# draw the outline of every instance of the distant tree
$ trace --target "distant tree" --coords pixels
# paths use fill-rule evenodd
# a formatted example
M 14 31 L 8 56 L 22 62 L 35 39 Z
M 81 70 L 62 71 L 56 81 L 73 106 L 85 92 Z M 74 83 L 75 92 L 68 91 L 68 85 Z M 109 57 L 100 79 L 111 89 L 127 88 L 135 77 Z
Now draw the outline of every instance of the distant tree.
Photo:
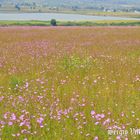
M 113 9 L 113 12 L 117 12 L 117 10 L 115 9 Z
M 40 13 L 43 11 L 40 9 L 37 11 Z
M 33 1 L 33 6 L 36 7 L 36 3 L 34 2 Z
M 15 8 L 20 11 L 20 9 L 21 9 L 19 5 L 15 5 Z
M 80 8 L 77 6 L 72 6 L 72 10 L 75 11 L 76 11 Z
M 57 6 L 56 11 L 59 11 L 59 8 Z
M 51 25 L 53 26 L 57 26 L 57 23 L 55 19 L 51 19 Z

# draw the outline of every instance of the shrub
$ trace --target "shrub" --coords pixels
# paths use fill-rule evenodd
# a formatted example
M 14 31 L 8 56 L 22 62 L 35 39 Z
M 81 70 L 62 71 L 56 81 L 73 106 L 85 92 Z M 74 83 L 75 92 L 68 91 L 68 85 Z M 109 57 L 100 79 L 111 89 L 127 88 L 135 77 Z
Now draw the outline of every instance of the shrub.
M 56 26 L 57 24 L 55 19 L 53 19 L 52 18 L 51 23 L 52 26 Z

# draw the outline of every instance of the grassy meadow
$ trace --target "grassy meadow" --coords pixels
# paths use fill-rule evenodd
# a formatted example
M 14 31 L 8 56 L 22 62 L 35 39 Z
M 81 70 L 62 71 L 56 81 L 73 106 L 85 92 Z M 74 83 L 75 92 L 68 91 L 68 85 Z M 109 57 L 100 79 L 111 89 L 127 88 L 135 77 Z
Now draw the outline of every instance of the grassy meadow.
M 118 134 L 110 135 L 108 130 L 131 130 L 131 128 L 140 128 L 140 27 L 119 27 L 117 26 L 109 27 L 40 27 L 34 26 L 28 27 L 12 26 L 14 27 L 0 27 L 0 139 L 3 140 L 140 140 L 140 135 L 129 133 L 125 135 Z
M 95 21 L 92 20 L 88 21 L 57 21 L 57 25 L 60 26 L 140 26 L 140 21 L 134 20 L 113 20 L 115 21 L 111 20 L 105 20 L 97 21 L 99 20 Z M 50 21 L 39 21 L 35 20 L 27 21 L 6 21 L 2 20 L 4 21 L 1 20 L 0 22 L 0 26 L 51 26 L 51 25 Z

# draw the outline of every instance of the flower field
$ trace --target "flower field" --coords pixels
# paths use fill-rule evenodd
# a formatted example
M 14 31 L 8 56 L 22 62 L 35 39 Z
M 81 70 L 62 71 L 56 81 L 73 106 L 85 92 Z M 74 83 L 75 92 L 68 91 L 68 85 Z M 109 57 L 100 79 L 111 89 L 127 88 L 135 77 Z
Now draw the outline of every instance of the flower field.
M 133 128 L 140 128 L 140 27 L 55 27 L 18 27 L 0 27 L 0 139 L 3 140 L 140 140 L 140 134 L 131 133 L 125 134 L 118 133 L 116 134 L 108 134 L 109 130 L 130 130 Z

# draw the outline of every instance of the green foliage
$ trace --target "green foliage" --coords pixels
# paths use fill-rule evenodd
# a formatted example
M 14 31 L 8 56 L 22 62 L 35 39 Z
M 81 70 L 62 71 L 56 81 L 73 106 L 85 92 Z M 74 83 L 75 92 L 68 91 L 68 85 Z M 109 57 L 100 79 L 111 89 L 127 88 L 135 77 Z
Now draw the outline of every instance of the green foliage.
M 138 58 L 140 55 L 140 51 L 138 49 L 137 51 L 129 52 L 128 55 L 129 57 L 134 58 Z
M 54 26 L 58 25 L 57 24 L 56 20 L 54 19 L 51 20 L 51 25 Z
M 12 90 L 16 90 L 22 82 L 22 81 L 19 77 L 15 76 L 12 76 L 10 79 L 10 86 Z
M 91 66 L 94 61 L 93 62 L 92 58 L 89 57 L 85 58 L 81 58 L 77 56 L 73 56 L 69 57 L 65 56 L 67 57 L 64 57 L 61 64 L 63 65 L 61 65 L 63 69 L 64 68 L 66 70 L 82 69 L 84 68 L 88 69 L 90 66 L 91 68 Z

